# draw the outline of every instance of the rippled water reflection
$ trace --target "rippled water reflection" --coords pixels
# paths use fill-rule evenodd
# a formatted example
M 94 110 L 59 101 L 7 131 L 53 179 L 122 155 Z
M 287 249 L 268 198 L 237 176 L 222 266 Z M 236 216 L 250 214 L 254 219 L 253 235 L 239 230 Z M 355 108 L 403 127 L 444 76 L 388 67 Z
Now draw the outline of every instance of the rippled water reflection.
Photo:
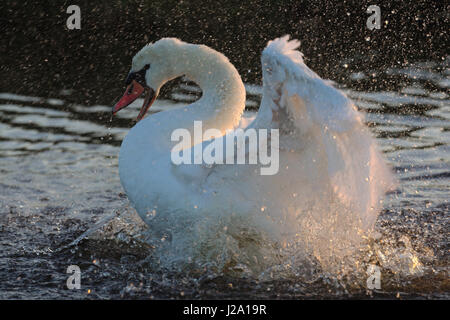
M 365 278 L 324 274 L 319 271 L 307 283 L 303 278 L 261 281 L 206 269 L 183 272 L 154 270 L 148 261 L 153 248 L 142 240 L 142 231 L 146 228 L 130 207 L 120 185 L 117 167 L 117 159 L 120 143 L 132 125 L 142 101 L 138 101 L 111 120 L 110 106 L 84 106 L 66 102 L 71 90 L 63 90 L 59 97 L 49 99 L 0 92 L 0 298 L 108 298 L 112 297 L 157 298 L 221 298 L 225 297 L 272 298 L 344 297 L 365 295 Z M 399 181 L 398 189 L 390 195 L 377 224 L 378 239 L 368 239 L 368 249 L 361 254 L 361 261 L 375 261 L 383 268 L 382 289 L 372 294 L 385 297 L 407 296 L 448 298 L 448 245 L 450 178 L 450 110 L 449 89 L 450 70 L 447 61 L 421 63 L 402 69 L 389 69 L 371 74 L 357 73 L 350 75 L 350 85 L 342 88 L 366 114 L 366 120 L 377 138 Z M 176 108 L 196 99 L 201 93 L 195 85 L 184 81 L 171 90 L 167 97 L 158 100 L 151 109 L 155 112 L 168 108 Z M 66 290 L 66 267 L 73 263 L 82 268 L 82 291 Z M 348 88 L 365 87 L 374 76 L 394 85 L 394 91 L 360 91 Z M 247 85 L 248 96 L 247 108 L 250 115 L 259 104 L 261 88 L 255 85 Z

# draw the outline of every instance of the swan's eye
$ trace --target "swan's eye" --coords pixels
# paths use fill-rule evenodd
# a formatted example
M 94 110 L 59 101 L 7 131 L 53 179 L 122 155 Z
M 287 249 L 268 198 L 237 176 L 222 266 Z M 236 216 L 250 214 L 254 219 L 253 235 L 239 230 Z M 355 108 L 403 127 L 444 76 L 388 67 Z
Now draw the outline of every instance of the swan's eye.
M 135 80 L 139 83 L 144 86 L 146 85 L 145 76 L 146 76 L 146 72 L 150 67 L 149 63 L 148 65 L 147 63 L 140 71 L 135 73 Z
M 146 86 L 145 75 L 146 75 L 146 71 L 150 68 L 150 64 L 146 64 L 140 71 L 134 72 L 129 73 L 129 74 L 126 80 L 126 85 L 129 85 L 133 79 L 134 80 L 135 80 L 143 86 Z

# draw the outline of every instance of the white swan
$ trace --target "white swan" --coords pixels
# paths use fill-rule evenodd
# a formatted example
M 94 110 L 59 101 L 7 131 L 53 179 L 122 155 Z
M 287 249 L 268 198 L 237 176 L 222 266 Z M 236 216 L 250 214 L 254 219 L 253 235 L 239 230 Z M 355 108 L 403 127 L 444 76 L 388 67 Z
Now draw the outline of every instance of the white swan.
M 131 202 L 141 217 L 150 225 L 161 223 L 159 227 L 174 231 L 174 224 L 182 221 L 187 229 L 193 222 L 213 216 L 217 219 L 229 216 L 250 217 L 252 227 L 258 225 L 275 236 L 291 232 L 297 234 L 301 217 L 307 215 L 313 219 L 303 226 L 328 222 L 335 225 L 343 222 L 345 230 L 350 220 L 357 220 L 362 230 L 368 230 L 374 225 L 383 196 L 392 183 L 392 176 L 354 104 L 341 92 L 322 79 L 304 64 L 298 41 L 286 36 L 269 42 L 262 54 L 263 96 L 259 112 L 248 128 L 279 128 L 279 171 L 276 175 L 261 176 L 258 165 L 174 165 L 171 161 L 171 151 L 176 143 L 170 140 L 174 129 L 185 128 L 192 131 L 195 120 L 203 120 L 203 131 L 213 127 L 224 133 L 238 126 L 245 106 L 245 88 L 237 71 L 225 56 L 206 46 L 189 44 L 173 38 L 164 38 L 141 49 L 133 59 L 126 93 L 113 109 L 114 113 L 131 103 L 145 91 L 146 97 L 136 125 L 130 131 L 122 143 L 119 159 L 120 180 Z M 204 92 L 198 101 L 180 109 L 163 111 L 143 118 L 164 83 L 183 75 L 197 83 Z M 209 143 L 196 140 L 191 144 Z M 178 237 L 188 236 L 179 232 Z M 332 211 L 337 205 L 341 209 Z

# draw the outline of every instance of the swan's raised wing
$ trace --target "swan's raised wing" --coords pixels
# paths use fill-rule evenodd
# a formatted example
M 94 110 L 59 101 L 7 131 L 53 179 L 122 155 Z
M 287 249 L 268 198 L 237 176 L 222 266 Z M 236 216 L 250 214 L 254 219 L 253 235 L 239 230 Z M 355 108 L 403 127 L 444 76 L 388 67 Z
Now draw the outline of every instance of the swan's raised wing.
M 334 131 L 341 132 L 351 130 L 354 125 L 360 124 L 362 119 L 351 100 L 346 97 L 343 93 L 332 86 L 329 82 L 322 79 L 304 64 L 302 53 L 296 50 L 301 43 L 297 40 L 289 40 L 289 35 L 269 42 L 262 54 L 263 90 L 263 97 L 258 116 L 252 127 L 275 127 L 280 129 L 290 126 L 303 130 L 313 122 Z
M 343 93 L 321 78 L 304 64 L 302 53 L 297 50 L 300 44 L 297 40 L 288 41 L 290 37 L 286 36 L 269 42 L 262 54 L 263 96 L 258 115 L 250 127 L 257 128 L 279 128 L 280 150 L 284 145 L 290 149 L 302 150 L 302 144 L 315 141 L 317 148 L 322 148 L 325 159 L 320 159 L 327 162 L 328 172 L 333 189 L 340 199 L 360 212 L 366 225 L 372 225 L 376 218 L 376 213 L 381 198 L 392 184 L 392 176 L 377 150 L 376 145 L 363 121 L 363 117 L 349 98 Z M 309 139 L 314 135 L 314 140 Z

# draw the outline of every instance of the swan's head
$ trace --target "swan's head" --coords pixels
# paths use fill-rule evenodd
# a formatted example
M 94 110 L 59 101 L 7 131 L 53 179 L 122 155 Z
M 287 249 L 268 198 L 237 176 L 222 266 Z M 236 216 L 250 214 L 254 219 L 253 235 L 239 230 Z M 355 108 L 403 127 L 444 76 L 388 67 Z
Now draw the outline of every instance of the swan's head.
M 175 70 L 175 66 L 180 59 L 180 49 L 183 42 L 174 38 L 164 38 L 152 44 L 149 44 L 144 47 L 133 57 L 131 69 L 127 77 L 126 82 L 127 88 L 122 98 L 116 104 L 113 108 L 113 114 L 126 107 L 138 98 L 145 92 L 144 103 L 137 118 L 138 121 L 142 119 L 156 98 L 162 85 L 168 81 L 179 76 Z

